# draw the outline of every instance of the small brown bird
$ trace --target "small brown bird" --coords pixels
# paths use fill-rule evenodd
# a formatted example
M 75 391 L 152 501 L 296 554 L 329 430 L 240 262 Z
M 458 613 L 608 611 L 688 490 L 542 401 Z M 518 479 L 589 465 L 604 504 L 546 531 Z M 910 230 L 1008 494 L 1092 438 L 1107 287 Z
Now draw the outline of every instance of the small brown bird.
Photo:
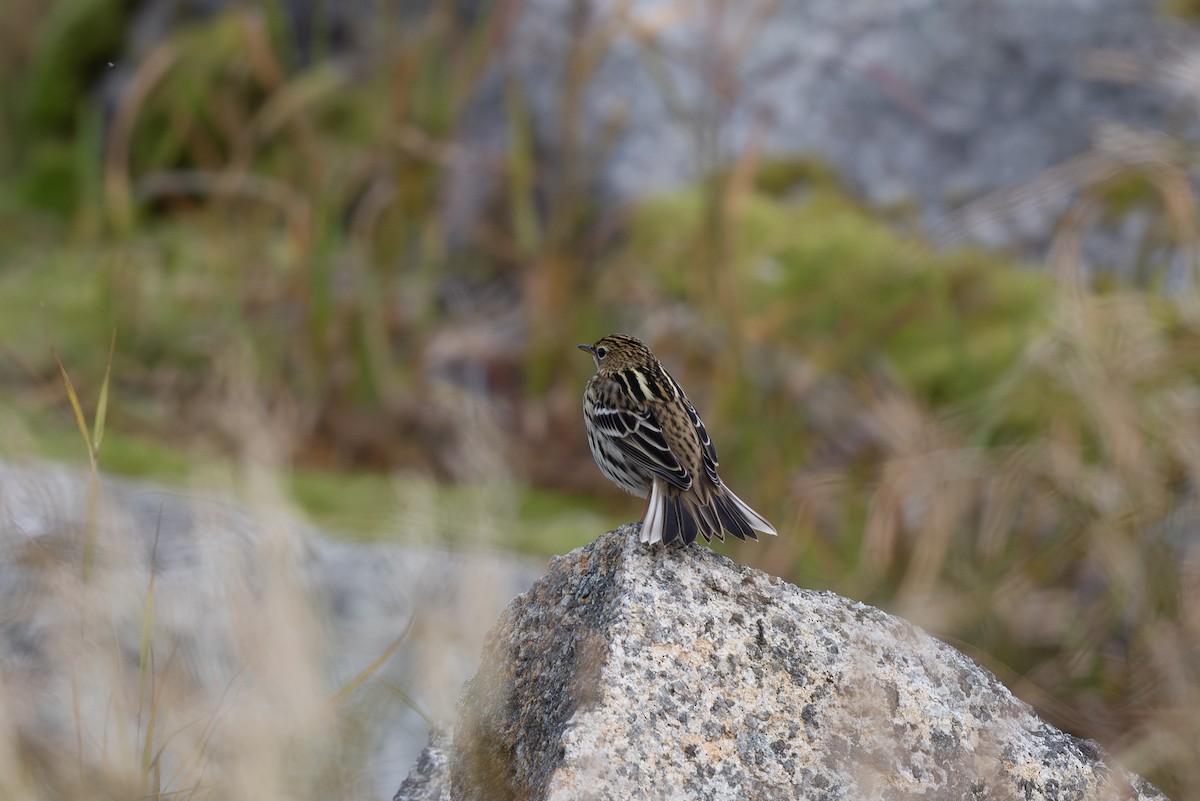
M 590 345 L 577 346 L 591 355 L 597 369 L 585 389 L 583 409 L 590 448 L 601 471 L 625 491 L 648 500 L 643 510 L 640 540 L 646 543 L 670 543 L 680 537 L 688 545 L 701 534 L 708 543 L 714 538 L 724 541 L 724 530 L 741 539 L 757 540 L 756 531 L 775 536 L 775 529 L 724 485 L 717 473 L 718 455 L 699 416 L 682 389 L 643 342 L 629 335 L 611 334 Z

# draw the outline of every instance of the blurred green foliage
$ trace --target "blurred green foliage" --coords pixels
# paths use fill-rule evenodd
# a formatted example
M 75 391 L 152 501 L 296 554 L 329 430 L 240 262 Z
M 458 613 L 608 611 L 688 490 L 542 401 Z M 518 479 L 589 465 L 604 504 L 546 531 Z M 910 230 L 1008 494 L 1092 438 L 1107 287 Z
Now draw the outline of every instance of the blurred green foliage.
M 1036 323 L 1042 321 L 1054 287 L 1051 279 L 988 253 L 971 251 L 933 252 L 902 238 L 874 216 L 847 199 L 836 187 L 820 186 L 802 201 L 790 202 L 760 191 L 747 198 L 737 219 L 730 220 L 739 246 L 730 266 L 745 275 L 744 316 L 752 322 L 769 321 L 773 336 L 802 345 L 813 366 L 825 372 L 848 372 L 879 362 L 888 364 L 906 384 L 930 403 L 953 404 L 971 400 L 1012 363 Z M 652 266 L 664 288 L 679 290 L 691 256 L 680 232 L 698 229 L 700 198 L 693 192 L 649 202 L 637 212 L 632 250 L 634 257 Z
M 47 4 L 28 63 L 19 66 L 26 77 L 9 96 L 17 107 L 6 110 L 14 117 L 15 149 L 19 152 L 17 189 L 20 199 L 32 207 L 66 216 L 72 214 L 84 200 L 83 191 L 100 167 L 93 148 L 98 144 L 100 111 L 94 104 L 104 77 L 120 54 L 125 38 L 125 18 L 135 5 L 131 0 L 79 0 Z
M 1192 23 L 1200 22 L 1200 4 L 1193 0 L 1161 0 L 1160 5 L 1163 11 L 1168 15 L 1173 16 L 1185 21 Z

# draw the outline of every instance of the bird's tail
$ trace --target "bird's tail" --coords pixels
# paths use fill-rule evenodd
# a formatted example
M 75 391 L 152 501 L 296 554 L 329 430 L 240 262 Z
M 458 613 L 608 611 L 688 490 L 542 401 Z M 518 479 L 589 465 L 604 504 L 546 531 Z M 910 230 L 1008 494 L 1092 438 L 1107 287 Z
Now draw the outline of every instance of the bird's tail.
M 658 481 L 653 481 L 642 523 L 640 542 L 654 544 L 659 542 L 669 544 L 679 537 L 685 545 L 695 541 L 699 533 L 709 543 L 714 537 L 723 542 L 725 531 L 742 540 L 758 540 L 755 531 L 771 535 L 778 534 L 771 524 L 722 484 L 715 488 L 704 502 L 693 492 L 681 493 L 663 485 Z

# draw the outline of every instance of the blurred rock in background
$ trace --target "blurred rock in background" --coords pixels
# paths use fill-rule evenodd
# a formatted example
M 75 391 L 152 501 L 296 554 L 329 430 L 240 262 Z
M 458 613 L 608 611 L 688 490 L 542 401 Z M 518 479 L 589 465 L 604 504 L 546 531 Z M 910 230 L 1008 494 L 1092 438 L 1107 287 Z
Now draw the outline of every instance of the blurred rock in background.
M 242 509 L 224 500 L 103 476 L 91 498 L 87 473 L 49 465 L 0 463 L 0 665 L 3 681 L 4 728 L 0 760 L 19 757 L 0 782 L 8 797 L 21 797 L 32 786 L 70 794 L 83 788 L 171 793 L 202 786 L 201 797 L 253 797 L 252 790 L 282 792 L 280 776 L 290 775 L 301 798 L 332 777 L 361 790 L 361 797 L 390 797 L 438 721 L 451 721 L 461 684 L 474 672 L 484 635 L 501 609 L 542 571 L 539 562 L 490 552 L 412 545 L 368 545 L 333 541 L 276 508 Z M 299 757 L 302 763 L 285 772 L 286 763 Z
M 614 205 L 697 180 L 749 153 L 773 156 L 811 155 L 830 164 L 854 193 L 876 208 L 911 213 L 928 230 L 987 245 L 1043 255 L 1058 216 L 1092 174 L 1078 172 L 1044 191 L 1032 192 L 1013 208 L 962 210 L 970 204 L 1003 189 L 1016 187 L 1093 148 L 1103 124 L 1158 129 L 1172 121 L 1194 131 L 1196 123 L 1176 116 L 1182 99 L 1197 88 L 1157 81 L 1196 49 L 1195 31 L 1165 19 L 1152 0 L 1093 0 L 1049 4 L 1034 0 L 899 0 L 884 5 L 870 0 L 752 0 L 748 2 L 534 2 L 523 3 L 491 78 L 464 117 L 467 160 L 452 195 L 466 209 L 479 202 L 479 166 L 504 154 L 504 128 L 493 123 L 502 116 L 504 81 L 516 79 L 525 92 L 536 139 L 546 150 L 548 180 L 556 180 L 555 149 L 578 146 L 598 156 L 591 182 Z M 570 80 L 582 61 L 591 72 L 576 86 Z M 563 130 L 571 108 L 580 114 L 573 130 Z M 1121 252 L 1105 253 L 1104 263 L 1122 263 Z

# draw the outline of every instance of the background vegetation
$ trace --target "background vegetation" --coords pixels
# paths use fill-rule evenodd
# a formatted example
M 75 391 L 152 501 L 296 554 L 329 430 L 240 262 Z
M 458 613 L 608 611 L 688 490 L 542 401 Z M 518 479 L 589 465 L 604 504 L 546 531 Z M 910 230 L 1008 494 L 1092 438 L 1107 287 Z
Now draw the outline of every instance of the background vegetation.
M 1098 741 L 1177 800 L 1200 796 L 1200 554 L 1195 493 L 1200 473 L 1200 329 L 1194 285 L 1166 296 L 1158 284 L 1166 265 L 1193 257 L 1192 142 L 1176 141 L 1172 156 L 1095 183 L 1063 225 L 1054 265 L 1018 265 L 992 253 L 931 250 L 904 220 L 861 209 L 816 162 L 741 159 L 700 184 L 603 217 L 589 200 L 587 159 L 570 124 L 556 145 L 566 167 L 551 172 L 539 161 L 519 89 L 511 87 L 503 119 L 511 143 L 482 220 L 454 242 L 442 203 L 444 180 L 458 157 L 455 125 L 497 44 L 502 14 L 465 23 L 439 2 L 420 18 L 392 20 L 362 58 L 300 46 L 276 5 L 235 8 L 185 24 L 131 59 L 126 0 L 12 0 L 0 8 L 0 424 L 4 454 L 87 460 L 54 354 L 58 353 L 86 410 L 96 409 L 112 351 L 101 470 L 193 484 L 215 465 L 265 464 L 278 471 L 296 504 L 322 523 L 356 537 L 406 537 L 388 526 L 396 501 L 425 491 L 452 507 L 464 493 L 507 498 L 486 537 L 535 554 L 561 553 L 636 513 L 636 505 L 604 483 L 587 455 L 577 401 L 590 366 L 573 345 L 619 329 L 648 338 L 697 402 L 721 449 L 724 477 L 780 528 L 778 541 L 730 549 L 736 557 L 806 586 L 832 589 L 905 615 L 975 656 L 1058 726 Z M 1071 259 L 1081 227 L 1137 210 L 1166 219 L 1139 269 L 1085 272 Z M 582 82 L 603 42 L 583 41 L 571 81 Z M 486 535 L 457 524 L 437 534 L 464 542 Z

